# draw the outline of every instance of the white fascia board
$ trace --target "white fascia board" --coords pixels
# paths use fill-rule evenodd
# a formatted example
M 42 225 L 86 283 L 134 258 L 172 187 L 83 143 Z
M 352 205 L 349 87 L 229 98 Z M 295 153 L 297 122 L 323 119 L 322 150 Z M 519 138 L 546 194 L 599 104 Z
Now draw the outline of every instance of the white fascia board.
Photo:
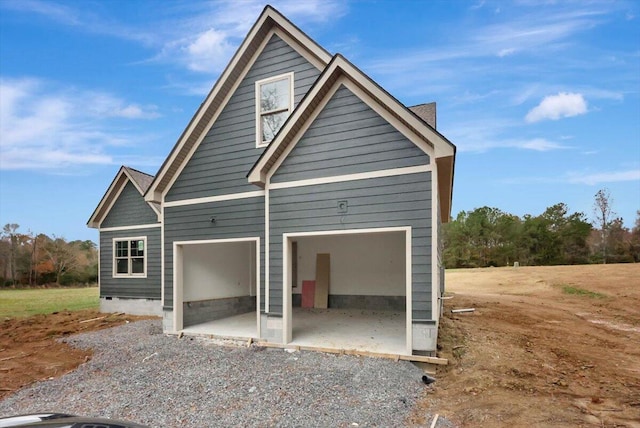
M 252 28 L 205 100 L 190 123 L 189 127 L 183 134 L 161 171 L 159 171 L 145 196 L 145 200 L 149 201 L 162 202 L 166 194 L 203 139 L 205 134 L 200 136 L 175 173 L 170 181 L 162 192 L 157 191 L 158 184 L 168 172 L 168 168 L 175 162 L 176 158 L 189 137 L 200 122 L 203 116 L 226 82 L 238 66 L 239 62 L 258 33 L 262 31 L 268 18 L 272 19 L 275 24 L 266 35 L 258 48 L 247 63 L 211 120 L 204 129 L 208 131 L 253 64 L 272 36 L 276 34 L 287 41 L 295 50 L 312 63 L 316 68 L 321 69 L 331 60 L 331 56 L 326 52 L 315 42 L 298 29 L 273 8 L 267 6 Z M 306 53 L 305 49 L 312 54 Z
M 145 195 L 145 190 L 144 192 L 142 188 L 140 188 L 137 182 L 131 175 L 128 171 L 127 168 L 123 168 L 124 173 L 125 173 L 129 180 L 134 186 L 147 203 L 148 206 L 155 212 L 157 216 L 159 221 L 160 221 L 161 214 L 158 208 L 155 207 L 151 202 L 146 200 Z
M 408 112 L 406 107 L 402 105 L 382 90 L 359 71 L 338 55 L 330 64 L 328 69 L 323 73 L 322 80 L 318 81 L 302 103 L 295 109 L 290 119 L 278 135 L 277 139 L 269 146 L 265 154 L 248 176 L 248 181 L 254 184 L 259 184 L 267 182 L 292 150 L 301 135 L 305 132 L 340 85 L 345 86 L 423 151 L 433 158 L 454 155 L 454 148 L 430 128 Z M 323 100 L 300 128 L 289 145 L 267 172 L 263 171 L 267 163 L 274 155 L 288 133 L 292 132 L 293 127 L 302 114 L 320 93 L 336 71 L 344 74 L 335 81 L 330 89 L 323 94 Z M 381 105 L 386 105 L 402 117 L 400 121 Z M 424 137 L 413 131 L 411 127 L 423 133 Z M 425 136 L 430 144 L 424 141 Z
M 121 192 L 123 187 L 126 182 L 123 184 L 119 184 L 121 178 L 124 173 L 124 167 L 121 167 L 97 206 L 87 224 L 90 228 L 99 228 L 101 223 L 104 218 L 104 214 L 101 219 L 96 217 L 99 212 L 101 211 L 109 197 L 112 192 L 117 191 L 116 196 L 106 209 L 105 213 L 108 213 L 113 205 L 113 201 L 115 201 Z
M 133 178 L 126 168 L 123 167 L 123 171 L 126 176 L 127 176 L 129 180 L 134 186 L 140 194 L 142 196 L 144 196 L 144 192 L 145 193 L 139 186 L 137 182 Z
M 165 162 L 162 169 L 157 173 L 145 197 L 146 201 L 162 202 L 165 194 L 171 186 L 182 169 L 179 167 L 171 181 L 162 192 L 157 192 L 157 187 L 167 173 L 169 168 L 175 161 L 195 127 L 199 124 L 203 116 L 226 82 L 237 66 L 239 61 L 258 32 L 265 23 L 268 14 L 264 13 L 253 26 L 250 32 L 232 58 L 230 62 L 216 82 L 206 98 L 197 111 L 193 118 L 177 143 L 175 149 L 171 153 L 169 158 Z M 193 151 L 192 149 L 188 156 L 182 161 L 182 165 L 187 163 Z M 223 108 L 230 96 L 229 93 L 220 107 Z M 197 147 L 204 136 L 200 136 L 199 140 L 193 147 Z M 236 89 L 238 81 L 236 83 L 230 92 L 231 93 Z
M 265 190 L 257 190 L 259 191 L 254 191 L 231 194 L 226 194 L 222 195 L 198 198 L 165 202 L 164 207 L 166 208 L 182 206 L 193 205 L 216 202 L 233 200 L 250 198 L 261 197 L 265 196 Z
M 156 224 L 148 224 L 138 225 L 124 226 L 112 227 L 100 228 L 99 231 L 102 232 L 124 231 L 129 230 L 136 230 L 161 227 L 161 226 L 160 222 Z
M 101 224 L 108 214 L 117 200 L 118 200 L 122 192 L 126 186 L 128 178 L 128 177 L 118 186 L 114 186 L 113 190 L 110 188 L 104 199 L 108 199 L 107 197 L 111 192 L 115 192 L 114 196 L 104 210 L 104 213 L 100 219 L 96 219 L 96 228 L 100 229 Z M 117 181 L 120 181 L 120 177 L 119 177 Z
M 435 158 L 454 155 L 454 147 L 439 134 L 409 111 L 408 108 L 401 104 L 382 89 L 347 61 L 340 56 L 335 60 L 341 69 L 355 81 L 372 96 L 378 99 L 380 103 L 389 106 L 394 112 L 400 116 L 402 120 L 425 136 L 427 140 L 433 144 L 435 151 Z
M 274 190 L 281 189 L 318 185 L 342 182 L 395 176 L 428 172 L 432 171 L 432 165 L 426 164 L 414 166 L 373 171 L 367 172 L 324 177 L 277 183 L 270 183 L 270 189 Z

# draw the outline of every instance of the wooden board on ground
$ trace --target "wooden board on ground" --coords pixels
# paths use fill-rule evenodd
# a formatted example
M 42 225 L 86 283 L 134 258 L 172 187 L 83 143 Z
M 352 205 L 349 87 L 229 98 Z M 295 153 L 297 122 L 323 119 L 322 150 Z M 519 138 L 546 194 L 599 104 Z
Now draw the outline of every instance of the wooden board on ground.
M 315 283 L 314 306 L 316 308 L 324 309 L 328 308 L 328 298 L 330 282 L 330 254 L 324 253 L 319 253 L 316 258 L 316 279 Z

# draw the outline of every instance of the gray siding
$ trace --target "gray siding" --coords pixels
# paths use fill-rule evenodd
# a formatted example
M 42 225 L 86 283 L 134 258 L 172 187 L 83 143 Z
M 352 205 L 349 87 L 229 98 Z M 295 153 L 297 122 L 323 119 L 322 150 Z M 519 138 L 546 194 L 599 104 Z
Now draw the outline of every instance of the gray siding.
M 274 34 L 219 116 L 169 191 L 165 200 L 170 201 L 243 192 L 256 190 L 256 187 L 247 182 L 246 175 L 265 148 L 256 148 L 256 118 L 255 81 L 293 71 L 294 75 L 294 99 L 296 106 L 320 74 L 316 68 L 281 39 Z
M 100 225 L 101 228 L 151 224 L 158 223 L 158 217 L 156 213 L 144 200 L 144 198 L 129 180 L 105 218 Z
M 342 85 L 337 91 L 276 172 L 271 181 L 275 183 L 280 182 L 364 172 L 428 164 L 429 156 L 411 142 L 348 89 Z
M 108 232 L 100 231 L 100 297 L 140 298 L 149 299 L 161 299 L 161 227 L 149 228 Z M 147 236 L 147 247 L 146 251 L 147 263 L 147 277 L 113 278 L 113 238 L 134 237 Z
M 178 241 L 256 237 L 260 237 L 260 263 L 261 267 L 260 280 L 261 294 L 264 295 L 264 197 L 249 198 L 176 207 L 169 207 L 164 209 L 165 255 L 165 308 L 173 308 L 173 242 Z M 215 217 L 215 223 L 210 222 L 211 217 Z
M 282 234 L 296 232 L 412 226 L 412 315 L 414 319 L 431 319 L 431 232 L 431 172 L 416 174 L 274 190 L 270 190 L 270 305 L 269 312 L 282 313 Z M 337 203 L 342 200 L 348 201 L 348 213 L 340 214 L 337 210 Z

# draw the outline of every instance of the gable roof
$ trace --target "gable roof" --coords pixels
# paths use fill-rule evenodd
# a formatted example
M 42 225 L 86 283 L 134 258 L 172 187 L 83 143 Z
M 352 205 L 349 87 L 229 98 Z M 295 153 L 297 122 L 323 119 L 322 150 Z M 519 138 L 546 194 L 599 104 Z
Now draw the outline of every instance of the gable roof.
M 417 115 L 428 124 L 435 129 L 437 128 L 436 115 L 436 102 L 431 102 L 409 107 L 408 108 Z
M 437 179 L 440 198 L 440 213 L 442 222 L 448 222 L 450 217 L 454 167 L 456 147 L 422 118 L 402 104 L 341 55 L 336 54 L 303 99 L 285 122 L 274 139 L 255 164 L 247 176 L 249 182 L 263 187 L 269 177 L 278 167 L 282 158 L 286 157 L 291 149 L 297 142 L 327 100 L 341 83 L 349 86 L 361 99 L 397 128 L 402 128 L 409 139 L 424 151 L 433 156 L 437 165 L 438 175 Z
M 280 36 L 285 38 L 288 43 L 321 71 L 331 59 L 331 55 L 275 9 L 268 5 L 255 23 L 212 89 L 191 120 L 156 175 L 144 199 L 148 201 L 161 202 L 163 194 L 168 190 L 175 179 L 200 143 L 238 85 L 274 31 Z
M 121 167 L 98 205 L 87 222 L 87 225 L 92 228 L 99 228 L 101 223 L 108 214 L 120 194 L 128 182 L 131 182 L 140 194 L 142 198 L 153 181 L 153 176 L 129 167 L 121 166 Z M 154 203 L 148 203 L 151 208 L 159 215 L 160 211 L 158 205 Z

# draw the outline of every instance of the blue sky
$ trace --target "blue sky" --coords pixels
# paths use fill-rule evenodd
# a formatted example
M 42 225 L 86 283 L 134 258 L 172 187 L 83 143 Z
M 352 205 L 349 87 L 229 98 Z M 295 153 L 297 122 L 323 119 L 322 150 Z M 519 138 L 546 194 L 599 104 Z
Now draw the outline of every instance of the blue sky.
M 341 53 L 406 105 L 437 101 L 438 130 L 458 146 L 452 215 L 486 205 L 518 215 L 542 213 L 545 208 L 561 201 L 591 218 L 594 195 L 601 187 L 611 190 L 614 211 L 631 227 L 640 208 L 640 3 L 636 1 L 380 1 L 284 0 L 271 4 L 332 53 Z M 0 225 L 19 222 L 21 231 L 42 232 L 71 239 L 97 239 L 97 232 L 84 225 L 122 163 L 154 175 L 265 4 L 254 1 L 72 1 L 0 0 Z

